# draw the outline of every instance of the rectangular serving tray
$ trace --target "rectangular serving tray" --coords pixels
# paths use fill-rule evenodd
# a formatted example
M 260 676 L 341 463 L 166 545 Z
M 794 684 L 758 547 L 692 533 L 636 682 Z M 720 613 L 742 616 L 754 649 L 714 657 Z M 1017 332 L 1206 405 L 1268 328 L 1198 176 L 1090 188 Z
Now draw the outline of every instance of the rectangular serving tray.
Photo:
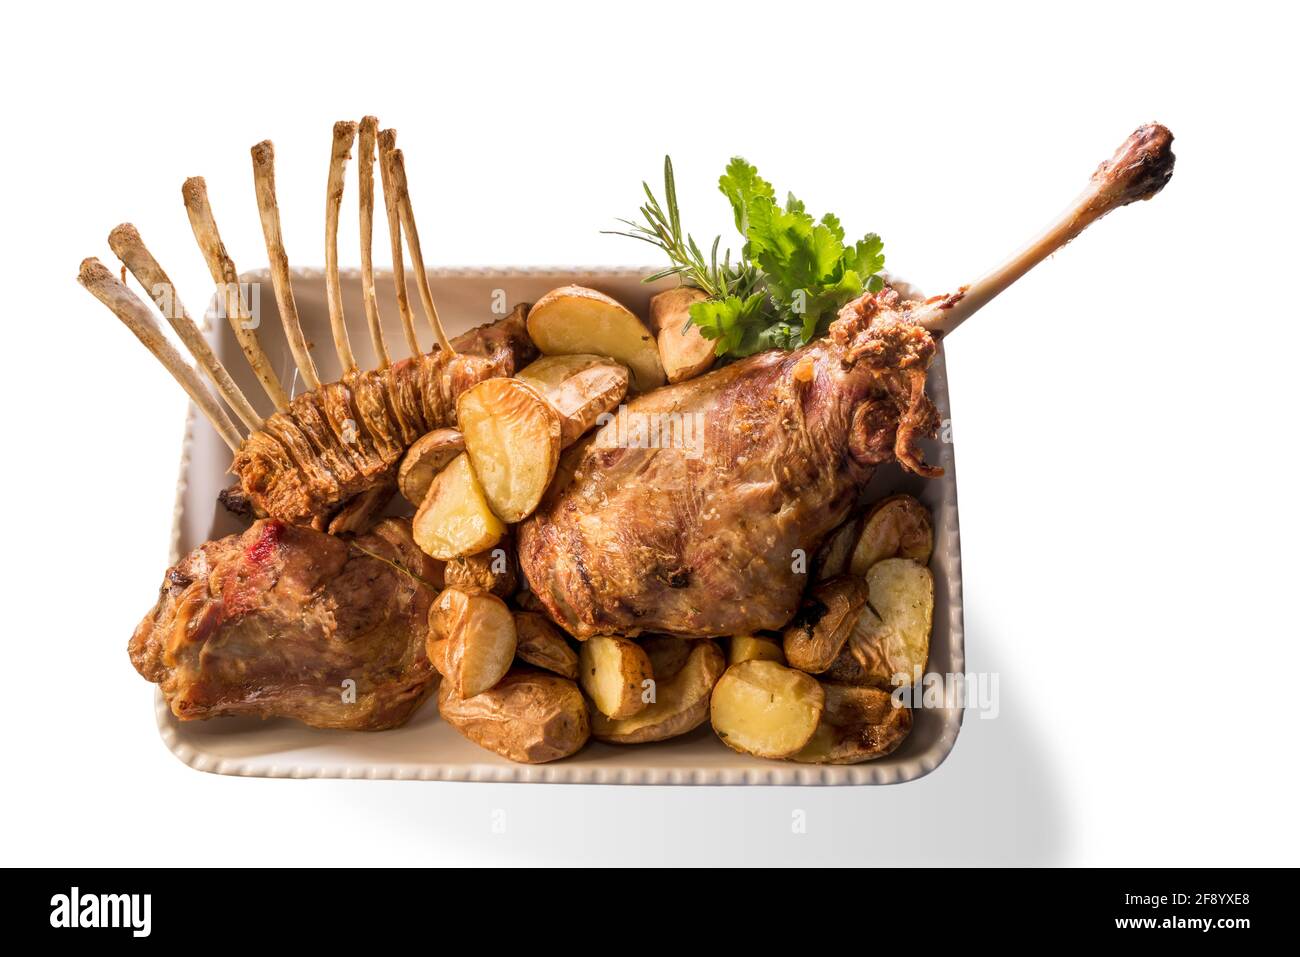
M 652 745 L 614 746 L 593 741 L 574 757 L 542 766 L 518 765 L 477 747 L 441 720 L 432 699 L 401 729 L 372 733 L 317 730 L 289 720 L 227 719 L 180 722 L 157 693 L 155 714 L 163 741 L 176 757 L 194 769 L 221 774 L 267 777 L 644 784 L 817 784 L 830 785 L 898 783 L 918 779 L 938 766 L 952 750 L 962 721 L 961 707 L 918 709 L 912 734 L 895 753 L 876 761 L 854 766 L 812 766 L 753 758 L 728 750 L 706 725 L 687 735 Z M 434 297 L 449 336 L 496 318 L 517 302 L 531 302 L 558 285 L 575 283 L 600 289 L 645 317 L 650 295 L 669 284 L 644 285 L 641 269 L 521 268 L 447 268 L 429 272 Z M 927 481 L 891 465 L 879 469 L 866 491 L 869 502 L 898 491 L 914 494 L 931 509 L 935 523 L 935 605 L 929 672 L 956 674 L 964 671 L 960 549 L 953 447 L 949 442 L 930 445 L 927 455 L 947 468 L 944 478 Z M 230 483 L 230 453 L 211 427 L 191 407 L 184 442 L 172 546 L 172 562 L 205 540 L 243 530 L 241 522 L 217 504 L 217 494 Z M 296 269 L 293 284 L 302 324 L 323 381 L 337 379 L 340 371 L 331 344 L 323 273 Z M 258 334 L 274 367 L 291 393 L 301 389 L 282 329 L 268 277 L 263 270 L 242 276 L 259 308 Z M 248 368 L 227 322 L 212 318 L 210 335 L 219 357 L 254 404 L 266 406 L 264 395 Z M 342 292 L 354 352 L 363 368 L 375 365 L 363 312 L 359 273 L 343 273 Z M 388 348 L 394 359 L 407 355 L 390 276 L 375 279 Z M 943 420 L 950 416 L 942 349 L 929 372 L 929 392 Z M 422 345 L 431 349 L 433 338 L 412 283 L 410 293 Z

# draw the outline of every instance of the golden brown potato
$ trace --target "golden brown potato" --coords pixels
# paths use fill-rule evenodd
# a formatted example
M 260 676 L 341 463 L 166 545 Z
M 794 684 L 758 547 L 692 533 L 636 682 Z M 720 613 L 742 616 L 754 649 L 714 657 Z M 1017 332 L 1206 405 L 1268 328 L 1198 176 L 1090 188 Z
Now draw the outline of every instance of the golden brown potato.
M 673 678 L 685 664 L 690 655 L 694 641 L 663 635 L 654 635 L 639 638 L 638 642 L 649 658 L 655 681 L 660 684 Z
M 458 697 L 472 697 L 494 686 L 510 668 L 516 652 L 516 632 L 513 614 L 501 599 L 485 593 L 469 593 L 456 588 L 445 588 L 436 599 L 429 612 L 429 634 L 426 640 L 426 650 L 431 661 Z
M 516 561 L 509 537 L 505 537 L 494 547 L 484 552 L 452 559 L 446 563 L 444 570 L 444 581 L 447 586 L 460 588 L 465 591 L 478 591 L 487 592 L 501 598 L 508 598 L 515 592 L 517 585 Z
M 551 392 L 559 388 L 566 380 L 579 373 L 596 366 L 615 366 L 627 369 L 607 357 L 594 354 L 562 354 L 560 355 L 544 355 L 517 372 L 516 377 L 527 383 L 549 398 Z
M 562 429 L 561 446 L 566 448 L 575 442 L 596 423 L 601 415 L 616 409 L 627 393 L 630 381 L 629 370 L 623 365 L 596 355 L 544 356 L 519 372 L 518 378 L 534 387 L 553 405 L 560 416 Z
M 830 667 L 818 675 L 819 680 L 828 683 L 857 686 L 889 686 L 878 684 L 855 657 L 852 637 L 850 639 Z
M 517 657 L 527 663 L 553 672 L 567 678 L 576 680 L 579 673 L 579 657 L 559 629 L 542 615 L 535 612 L 524 611 L 515 613 L 515 623 L 517 639 L 516 650 Z
M 588 288 L 570 285 L 547 292 L 530 310 L 527 320 L 528 334 L 545 355 L 594 354 L 611 358 L 630 369 L 633 389 L 642 393 L 665 383 L 665 377 L 657 346 L 649 329 L 624 306 L 604 294 Z
M 786 661 L 781 643 L 773 638 L 760 635 L 738 635 L 730 638 L 728 660 L 728 665 L 734 665 L 747 660 L 770 660 L 784 665 Z
M 643 710 L 649 703 L 646 693 L 649 687 L 645 683 L 653 678 L 650 659 L 642 648 L 631 640 L 608 636 L 593 636 L 582 643 L 579 652 L 579 683 L 600 713 L 612 718 L 627 718 Z
M 838 527 L 823 543 L 813 559 L 813 581 L 822 581 L 848 573 L 850 560 L 859 538 L 860 524 L 859 519 L 851 519 Z
M 704 292 L 694 287 L 680 286 L 655 295 L 651 300 L 649 308 L 649 326 L 657 337 L 660 359 L 669 383 L 676 383 L 699 375 L 711 368 L 715 360 L 715 343 L 703 337 L 696 325 L 689 323 L 689 309 L 691 304 L 708 298 Z
M 554 407 L 535 389 L 521 380 L 500 377 L 482 381 L 461 394 L 457 401 L 457 420 L 465 442 L 466 451 L 492 511 L 505 523 L 518 523 L 535 509 L 555 473 L 559 457 L 562 430 L 560 418 Z
M 861 667 L 867 682 L 884 688 L 911 683 L 918 668 L 923 674 L 927 662 L 934 604 L 933 576 L 928 568 L 911 559 L 893 558 L 875 563 L 866 576 L 870 594 L 870 607 L 862 610 L 849 643 L 853 656 Z M 905 676 L 896 682 L 895 676 Z
M 509 673 L 491 689 L 473 697 L 460 699 L 444 681 L 439 691 L 439 712 L 444 720 L 472 742 L 507 759 L 522 763 L 537 764 L 564 758 L 579 751 L 590 737 L 590 721 L 585 700 L 574 682 L 556 675 L 524 668 Z
M 907 736 L 912 726 L 912 713 L 907 707 L 895 707 L 889 692 L 876 688 L 854 687 L 824 684 L 824 709 L 818 726 L 809 742 L 790 759 L 802 763 L 835 764 L 855 764 L 884 756 L 895 750 Z
M 412 533 L 415 541 L 426 554 L 443 561 L 488 550 L 498 542 L 505 532 L 505 526 L 491 509 L 466 454 L 462 453 L 436 476 L 413 520 Z
M 824 707 L 824 693 L 820 684 L 807 674 L 771 661 L 750 660 L 728 668 L 714 687 L 710 705 L 711 725 L 724 743 L 733 750 L 760 757 L 779 759 L 791 756 L 804 748 L 816 730 Z
M 426 638 L 426 654 L 434 668 L 445 680 L 448 673 L 446 658 L 448 639 L 439 639 L 431 633 Z
M 783 633 L 783 648 L 786 661 L 792 667 L 814 674 L 828 670 L 850 637 L 868 598 L 868 584 L 855 576 L 841 576 L 818 584 L 804 601 L 799 613 Z
M 895 557 L 912 559 L 924 565 L 928 563 L 933 545 L 933 535 L 931 517 L 925 506 L 912 496 L 900 494 L 888 497 L 877 503 L 868 513 L 850 563 L 850 570 L 853 575 L 864 576 L 874 564 L 882 560 Z
M 398 473 L 398 488 L 405 499 L 418 508 L 422 504 L 434 477 L 464 450 L 463 436 L 457 429 L 444 428 L 429 432 L 420 438 L 408 449 L 401 462 Z
M 708 719 L 711 691 L 726 667 L 722 651 L 714 642 L 695 640 L 688 643 L 689 653 L 684 664 L 668 679 L 657 679 L 653 703 L 631 718 L 611 719 L 594 710 L 591 715 L 593 736 L 601 741 L 617 744 L 636 744 L 660 741 L 684 734 L 697 728 Z

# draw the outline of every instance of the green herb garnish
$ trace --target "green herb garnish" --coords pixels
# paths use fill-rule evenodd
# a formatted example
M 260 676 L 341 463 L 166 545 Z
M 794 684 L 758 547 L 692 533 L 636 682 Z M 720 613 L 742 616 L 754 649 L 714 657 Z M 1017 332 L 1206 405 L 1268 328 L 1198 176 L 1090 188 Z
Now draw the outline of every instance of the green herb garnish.
M 647 283 L 673 275 L 705 292 L 710 298 L 690 306 L 690 320 L 706 339 L 714 340 L 718 356 L 743 357 L 771 348 L 793 349 L 825 334 L 838 309 L 865 290 L 876 292 L 882 287 L 883 242 L 874 232 L 847 246 L 843 227 L 832 213 L 815 220 L 800 201 L 788 193 L 784 207 L 777 204 L 773 187 L 743 158 L 732 158 L 718 184 L 732 206 L 736 228 L 745 241 L 737 261 L 728 249 L 719 262 L 720 237 L 715 238 L 707 259 L 689 232 L 683 235 L 671 159 L 664 157 L 665 201 L 661 204 L 648 184 L 642 183 L 648 201 L 640 209 L 644 223 L 621 219 L 630 229 L 610 232 L 652 243 L 666 253 L 672 265 L 645 279 Z
M 436 585 L 397 561 L 385 557 L 360 545 L 354 540 L 348 540 L 347 544 L 365 556 L 380 562 L 409 577 L 418 584 L 436 593 L 440 590 Z

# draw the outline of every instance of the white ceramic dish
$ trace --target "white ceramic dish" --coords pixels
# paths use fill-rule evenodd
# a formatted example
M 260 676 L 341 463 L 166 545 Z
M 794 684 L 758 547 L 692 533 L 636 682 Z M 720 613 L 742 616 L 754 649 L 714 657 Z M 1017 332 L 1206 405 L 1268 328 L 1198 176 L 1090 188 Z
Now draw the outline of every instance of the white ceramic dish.
M 243 776 L 643 784 L 887 784 L 915 780 L 937 767 L 953 748 L 961 723 L 961 708 L 918 709 L 912 734 L 898 751 L 878 761 L 852 766 L 810 766 L 745 757 L 722 746 L 707 724 L 687 736 L 653 745 L 620 747 L 593 742 L 573 758 L 541 766 L 517 765 L 477 747 L 439 719 L 434 702 L 427 703 L 403 729 L 374 733 L 315 730 L 288 720 L 226 719 L 189 722 L 176 721 L 159 693 L 156 698 L 157 723 L 166 746 L 183 762 L 201 771 Z M 574 282 L 603 290 L 643 316 L 654 287 L 641 284 L 642 270 L 549 268 L 474 268 L 433 271 L 429 275 L 441 316 L 451 335 L 487 321 L 506 303 L 530 302 L 557 285 Z M 927 481 L 890 466 L 879 470 L 867 491 L 871 500 L 898 491 L 912 492 L 931 508 L 935 522 L 934 570 L 936 599 L 929 671 L 950 674 L 964 672 L 961 572 L 956 485 L 951 444 L 937 444 L 926 451 L 948 469 L 945 478 Z M 217 504 L 217 493 L 229 483 L 229 452 L 209 425 L 191 410 L 184 448 L 173 539 L 173 560 L 205 540 L 241 530 L 241 523 Z M 303 325 L 323 379 L 337 378 L 338 370 L 331 348 L 322 274 L 298 270 L 294 275 L 294 287 Z M 261 285 L 259 335 L 283 382 L 294 382 L 294 370 L 265 273 L 249 273 L 243 279 Z M 374 364 L 361 301 L 359 275 L 343 275 L 344 302 L 358 362 Z M 262 396 L 225 321 L 212 323 L 215 350 L 250 398 Z M 389 350 L 396 357 L 405 354 L 390 277 L 376 279 Z M 942 352 L 930 372 L 929 391 L 944 420 L 950 413 Z M 421 321 L 421 343 L 432 348 L 432 333 Z M 411 299 L 419 317 L 418 299 L 412 286 Z

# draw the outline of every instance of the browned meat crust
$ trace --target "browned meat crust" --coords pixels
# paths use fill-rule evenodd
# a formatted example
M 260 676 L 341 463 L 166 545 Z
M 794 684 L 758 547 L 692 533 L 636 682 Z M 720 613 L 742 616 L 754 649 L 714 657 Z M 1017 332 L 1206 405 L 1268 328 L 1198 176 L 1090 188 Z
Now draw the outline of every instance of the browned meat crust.
M 143 677 L 159 685 L 173 713 L 184 721 L 226 715 L 293 718 L 315 727 L 358 730 L 380 730 L 402 725 L 435 688 L 436 676 L 424 652 L 428 612 L 435 590 L 420 582 L 436 578 L 436 567 L 413 543 L 408 523 L 389 518 L 352 542 L 274 520 L 260 520 L 243 533 L 202 544 L 166 573 L 157 604 L 138 626 L 128 646 L 132 662 Z
M 250 435 L 235 456 L 232 468 L 248 501 L 262 513 L 298 525 L 327 516 L 346 501 L 382 479 L 412 442 L 431 429 L 455 425 L 455 397 L 484 378 L 511 375 L 537 354 L 523 324 L 527 307 L 519 307 L 511 316 L 453 339 L 454 357 L 439 350 L 405 359 L 378 370 L 353 373 L 343 380 L 293 398 L 287 411 L 270 415 L 263 429 Z

